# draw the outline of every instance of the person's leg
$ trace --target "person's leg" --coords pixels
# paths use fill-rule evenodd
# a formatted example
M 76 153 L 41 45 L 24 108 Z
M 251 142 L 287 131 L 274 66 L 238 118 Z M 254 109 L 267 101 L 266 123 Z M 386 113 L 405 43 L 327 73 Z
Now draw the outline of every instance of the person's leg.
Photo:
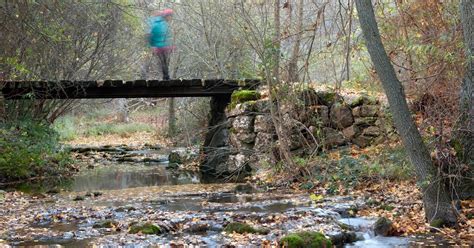
M 168 80 L 170 79 L 169 74 L 168 63 L 169 65 L 169 54 L 168 52 L 163 50 L 158 53 L 158 58 L 159 56 L 161 70 L 162 72 L 163 80 Z

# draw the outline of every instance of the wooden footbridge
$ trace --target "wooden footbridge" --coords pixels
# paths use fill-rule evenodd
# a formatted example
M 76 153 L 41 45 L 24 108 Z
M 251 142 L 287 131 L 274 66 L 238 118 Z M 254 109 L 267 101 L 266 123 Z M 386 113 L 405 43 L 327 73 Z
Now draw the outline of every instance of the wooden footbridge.
M 5 99 L 74 99 L 97 98 L 144 98 L 148 97 L 152 98 L 175 97 L 207 97 L 231 95 L 233 91 L 240 89 L 255 89 L 258 85 L 260 81 L 252 79 L 238 80 L 214 79 L 180 79 L 176 80 L 142 80 L 128 81 L 116 80 L 94 81 L 0 81 L 0 87 Z
M 212 181 L 226 176 L 216 173 L 216 167 L 226 162 L 230 154 L 228 138 L 229 134 L 225 110 L 231 99 L 232 92 L 239 89 L 254 89 L 258 87 L 260 81 L 251 79 L 243 80 L 208 79 L 186 79 L 184 80 L 168 80 L 164 81 L 154 80 L 144 80 L 128 81 L 116 80 L 94 81 L 0 81 L 1 94 L 6 100 L 39 99 L 72 99 L 115 98 L 145 98 L 188 97 L 210 97 L 210 113 L 208 123 L 208 130 L 205 137 L 202 151 L 204 155 L 200 167 L 203 181 Z

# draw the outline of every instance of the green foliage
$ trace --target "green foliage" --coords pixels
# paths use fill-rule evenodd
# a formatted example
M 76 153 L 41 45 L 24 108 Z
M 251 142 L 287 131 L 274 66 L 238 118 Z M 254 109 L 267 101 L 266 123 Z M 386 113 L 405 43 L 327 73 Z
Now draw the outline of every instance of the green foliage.
M 231 99 L 230 108 L 234 108 L 237 104 L 246 102 L 253 101 L 260 99 L 261 96 L 260 93 L 254 90 L 241 90 L 239 91 L 234 91 L 232 94 Z
M 138 132 L 151 132 L 154 130 L 153 127 L 147 124 L 139 123 L 100 123 L 85 130 L 84 133 L 85 136 L 94 136 L 107 135 L 112 134 L 125 135 Z
M 60 140 L 70 141 L 71 140 L 75 139 L 78 135 L 78 130 L 74 122 L 75 120 L 73 117 L 69 116 L 61 118 L 60 118 L 55 121 L 53 125 L 54 129 L 59 135 Z
M 128 232 L 131 234 L 135 234 L 139 233 L 144 234 L 149 234 L 149 235 L 153 234 L 157 235 L 162 233 L 161 228 L 153 224 L 149 223 L 144 223 L 146 224 L 139 224 L 133 225 L 130 227 Z
M 356 157 L 352 156 L 349 150 L 345 150 L 339 151 L 340 157 L 336 159 L 331 159 L 324 153 L 317 157 L 310 163 L 318 166 L 313 168 L 313 173 L 317 181 L 328 183 L 327 193 L 332 194 L 338 193 L 341 184 L 346 188 L 354 187 L 361 182 L 372 179 L 405 180 L 412 178 L 413 174 L 413 170 L 402 146 L 392 148 L 387 147 L 377 151 L 377 155 L 372 155 L 362 154 Z
M 332 242 L 328 239 L 321 233 L 317 232 L 301 232 L 289 234 L 281 239 L 279 243 L 281 246 L 289 248 L 328 248 L 332 247 Z
M 71 161 L 68 154 L 60 150 L 58 142 L 59 136 L 48 124 L 29 120 L 26 120 L 16 123 L 3 124 L 0 128 L 0 179 L 7 180 L 17 180 L 40 176 L 46 176 L 59 175 L 66 172 L 67 166 Z

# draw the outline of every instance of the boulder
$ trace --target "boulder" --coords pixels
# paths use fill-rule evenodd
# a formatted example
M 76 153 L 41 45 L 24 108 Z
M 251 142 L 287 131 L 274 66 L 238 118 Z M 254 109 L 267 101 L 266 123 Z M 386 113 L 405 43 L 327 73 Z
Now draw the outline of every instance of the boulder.
M 175 163 L 180 164 L 189 162 L 198 159 L 199 155 L 199 151 L 195 149 L 189 148 L 174 148 L 170 153 L 168 157 L 169 164 L 170 163 Z M 152 160 L 154 161 L 147 160 L 150 162 L 156 162 L 160 160 Z
M 270 113 L 270 101 L 267 99 L 262 99 L 255 101 L 255 106 L 256 112 L 261 113 L 259 114 L 266 113 Z
M 287 235 L 280 239 L 279 244 L 281 247 L 296 248 L 304 247 L 319 248 L 328 248 L 333 247 L 331 240 L 325 237 L 324 234 L 317 232 L 313 232 L 305 231 L 303 232 L 291 233 Z
M 330 112 L 330 116 L 331 124 L 339 129 L 343 129 L 350 126 L 354 123 L 354 119 L 350 107 L 345 104 L 337 103 L 332 105 Z
M 364 135 L 360 135 L 353 139 L 352 138 L 352 143 L 353 143 L 360 147 L 360 148 L 364 148 L 370 145 L 371 145 L 372 141 L 373 141 L 373 137 L 369 137 Z
M 354 117 L 376 117 L 378 116 L 379 108 L 378 106 L 374 105 L 362 105 L 354 108 L 352 111 Z
M 346 128 L 342 131 L 345 138 L 349 139 L 350 140 L 354 138 L 356 136 L 360 134 L 360 128 L 358 126 L 354 125 L 353 125 Z
M 232 171 L 236 171 L 244 168 L 249 162 L 249 156 L 243 155 L 245 154 L 238 154 L 234 155 L 230 155 L 229 158 L 228 166 L 228 170 Z
M 393 231 L 393 222 L 388 219 L 384 217 L 380 217 L 374 224 L 373 228 L 374 230 L 375 235 L 385 236 L 389 236 Z
M 366 105 L 374 105 L 379 104 L 379 102 L 375 97 L 364 95 L 360 96 L 358 96 L 352 99 L 351 100 L 351 101 L 347 103 L 352 107 L 360 106 L 365 104 Z
M 242 132 L 236 133 L 236 136 L 238 140 L 246 144 L 253 144 L 255 142 L 256 134 L 253 132 L 244 131 Z
M 242 132 L 253 132 L 254 130 L 254 116 L 245 115 L 243 116 L 238 116 L 233 120 L 232 127 L 237 133 Z
M 273 122 L 270 115 L 257 115 L 256 117 L 255 115 L 254 126 L 254 131 L 257 132 L 274 132 L 274 127 Z
M 320 103 L 329 107 L 333 105 L 334 103 L 343 101 L 343 98 L 338 94 L 334 92 L 320 91 L 316 92 L 319 102 Z
M 291 134 L 289 138 L 290 144 L 290 149 L 291 151 L 296 150 L 302 147 L 303 146 L 303 142 L 302 142 L 303 137 L 298 133 L 299 134 L 294 133 L 296 134 Z
M 254 113 L 256 110 L 256 103 L 253 101 L 249 101 L 251 102 L 246 102 L 238 104 L 233 108 L 229 110 L 227 114 L 229 117 L 242 115 Z
M 230 136 L 230 144 L 233 148 L 237 148 L 237 150 L 246 150 L 253 149 L 253 144 L 251 143 L 247 143 L 240 140 L 242 138 L 245 136 L 240 133 L 231 133 Z
M 370 126 L 366 128 L 365 128 L 362 133 L 363 135 L 371 137 L 377 137 L 381 135 L 381 133 L 380 129 L 376 126 Z
M 260 153 L 264 153 L 270 151 L 272 146 L 273 140 L 273 136 L 275 136 L 271 133 L 259 132 L 256 136 L 254 148 L 255 152 Z
M 354 124 L 360 127 L 363 127 L 374 126 L 377 120 L 377 118 L 375 117 L 358 117 L 354 119 Z
M 336 130 L 331 128 L 325 127 L 324 129 L 323 127 L 324 141 L 324 145 L 329 148 L 343 145 L 347 142 L 342 134 Z

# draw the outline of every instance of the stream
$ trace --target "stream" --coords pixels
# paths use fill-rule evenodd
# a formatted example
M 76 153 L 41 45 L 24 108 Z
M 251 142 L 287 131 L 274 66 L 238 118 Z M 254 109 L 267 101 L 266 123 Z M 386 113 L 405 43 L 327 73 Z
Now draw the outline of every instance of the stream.
M 371 227 L 375 220 L 355 217 L 351 217 L 348 210 L 365 205 L 364 200 L 351 197 L 331 197 L 316 203 L 311 201 L 308 194 L 289 190 L 267 190 L 257 189 L 247 184 L 200 184 L 198 172 L 171 169 L 166 159 L 168 151 L 149 149 L 137 151 L 121 151 L 119 158 L 116 152 L 109 152 L 105 155 L 92 152 L 99 165 L 89 169 L 84 169 L 57 193 L 34 195 L 6 195 L 4 207 L 0 209 L 0 247 L 90 247 L 94 246 L 117 247 L 146 247 L 150 246 L 177 247 L 191 246 L 198 247 L 247 247 L 276 246 L 279 239 L 288 233 L 296 231 L 320 231 L 339 242 L 337 247 L 409 247 L 421 241 L 425 241 L 427 237 L 382 237 L 374 235 Z M 269 229 L 268 234 L 252 234 L 244 235 L 224 233 L 223 229 L 229 222 L 250 222 L 254 227 Z M 150 222 L 165 230 L 164 234 L 157 235 L 128 234 L 130 224 Z M 147 157 L 150 162 L 122 161 L 124 157 L 142 158 Z

